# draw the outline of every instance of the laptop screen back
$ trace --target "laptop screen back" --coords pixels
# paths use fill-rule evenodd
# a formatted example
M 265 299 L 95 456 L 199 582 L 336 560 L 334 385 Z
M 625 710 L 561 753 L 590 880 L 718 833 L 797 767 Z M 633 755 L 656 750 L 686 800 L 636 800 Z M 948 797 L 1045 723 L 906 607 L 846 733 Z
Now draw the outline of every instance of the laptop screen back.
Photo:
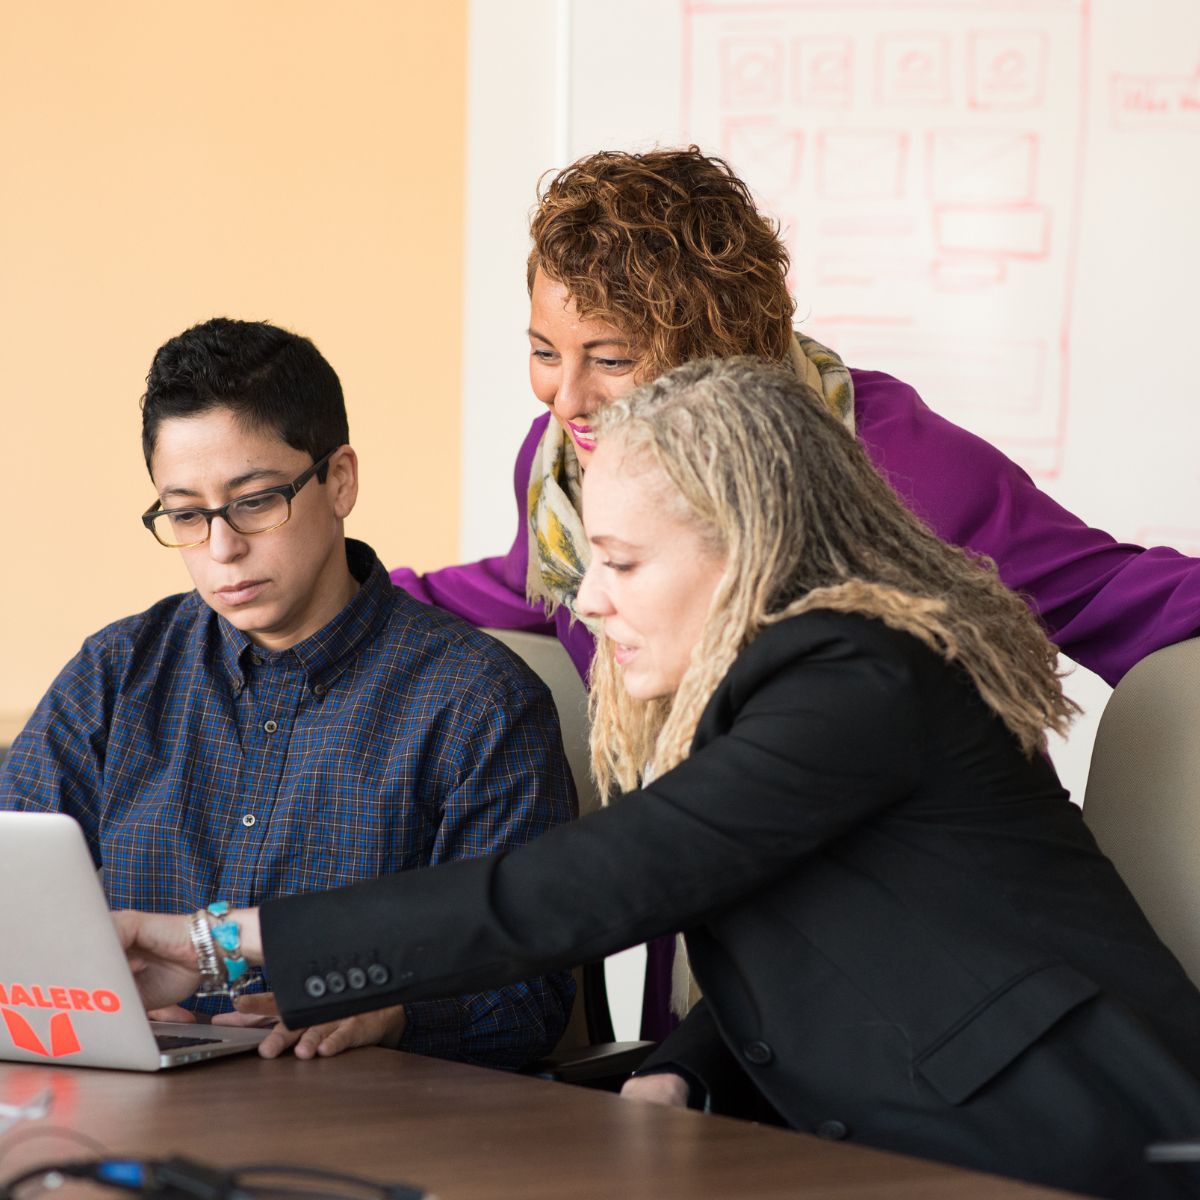
M 115 932 L 97 874 L 79 825 L 63 815 L 0 812 L 0 1020 L 0 1059 L 62 1065 L 156 1070 L 160 1054 Z

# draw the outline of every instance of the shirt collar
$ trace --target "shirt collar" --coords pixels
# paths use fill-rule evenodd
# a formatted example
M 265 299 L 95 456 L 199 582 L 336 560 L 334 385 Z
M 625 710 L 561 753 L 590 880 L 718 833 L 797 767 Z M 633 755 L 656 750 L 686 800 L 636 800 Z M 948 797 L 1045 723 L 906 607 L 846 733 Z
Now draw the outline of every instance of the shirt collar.
M 370 546 L 348 537 L 345 541 L 348 567 L 360 584 L 359 590 L 346 606 L 325 626 L 288 650 L 273 652 L 255 647 L 246 634 L 216 613 L 221 636 L 221 656 L 228 678 L 236 693 L 245 683 L 242 662 L 250 651 L 264 658 L 293 656 L 304 670 L 309 686 L 327 685 L 344 670 L 362 645 L 372 638 L 391 610 L 393 586 L 385 568 Z

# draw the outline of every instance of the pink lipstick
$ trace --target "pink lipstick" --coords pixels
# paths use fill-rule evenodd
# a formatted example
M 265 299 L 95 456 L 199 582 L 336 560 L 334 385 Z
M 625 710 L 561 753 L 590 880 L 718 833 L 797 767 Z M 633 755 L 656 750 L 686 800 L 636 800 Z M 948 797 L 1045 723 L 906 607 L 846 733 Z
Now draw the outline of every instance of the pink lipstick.
M 590 427 L 577 425 L 569 420 L 568 425 L 573 438 L 580 449 L 590 452 L 595 450 L 597 443 L 593 432 Z

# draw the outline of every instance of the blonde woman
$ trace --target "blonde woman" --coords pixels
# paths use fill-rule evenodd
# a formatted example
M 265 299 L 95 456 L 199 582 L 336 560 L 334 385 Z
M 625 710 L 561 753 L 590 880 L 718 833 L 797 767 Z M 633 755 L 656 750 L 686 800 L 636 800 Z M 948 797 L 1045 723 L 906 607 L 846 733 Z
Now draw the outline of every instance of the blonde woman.
M 592 688 L 595 773 L 627 794 L 605 809 L 516 851 L 282 900 L 234 914 L 246 960 L 267 965 L 284 1018 L 293 1029 L 385 1006 L 488 988 L 593 958 L 680 928 L 704 996 L 627 1088 L 633 1093 L 786 1123 L 789 1127 L 1107 1197 L 1184 1196 L 1187 1182 L 1144 1163 L 1144 1144 L 1200 1132 L 1200 998 L 1092 840 L 1045 756 L 1046 729 L 1063 730 L 1072 712 L 1055 672 L 1056 654 L 1026 606 L 1000 583 L 992 566 L 938 540 L 906 510 L 826 404 L 789 371 L 743 359 L 687 364 L 605 409 L 582 494 L 591 561 L 577 603 L 602 632 Z M 187 918 L 124 913 L 117 919 L 149 1007 L 167 1004 L 197 984 Z M 320 975 L 370 961 L 381 968 L 362 990 L 326 990 Z

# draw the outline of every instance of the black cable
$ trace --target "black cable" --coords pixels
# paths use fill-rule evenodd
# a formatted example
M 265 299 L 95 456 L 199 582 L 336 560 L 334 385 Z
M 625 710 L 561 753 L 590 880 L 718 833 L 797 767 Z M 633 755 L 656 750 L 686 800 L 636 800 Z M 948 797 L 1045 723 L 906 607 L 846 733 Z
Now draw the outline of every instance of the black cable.
M 322 1168 L 276 1163 L 247 1164 L 222 1170 L 180 1157 L 165 1160 L 144 1160 L 128 1158 L 111 1158 L 42 1164 L 19 1175 L 0 1186 L 0 1200 L 15 1200 L 14 1193 L 22 1184 L 56 1173 L 67 1177 L 88 1179 L 101 1185 L 165 1200 L 259 1200 L 288 1197 L 298 1200 L 362 1200 L 350 1193 L 242 1183 L 243 1175 L 287 1175 L 344 1184 L 378 1194 L 383 1200 L 423 1200 L 424 1191 L 404 1185 L 382 1183 L 359 1176 Z
M 38 1178 L 43 1178 L 51 1174 L 57 1174 L 61 1176 L 89 1178 L 88 1169 L 94 1167 L 95 1163 L 88 1161 L 77 1164 L 69 1163 L 61 1163 L 40 1166 L 27 1171 L 6 1182 L 0 1190 L 0 1200 L 12 1200 L 15 1190 L 25 1183 Z
M 37 1139 L 56 1138 L 76 1141 L 95 1153 L 106 1155 L 110 1153 L 107 1145 L 71 1127 L 40 1124 L 34 1127 L 16 1130 L 0 1139 L 0 1162 L 17 1146 Z M 11 1187 L 17 1186 L 17 1180 L 0 1190 L 0 1195 L 7 1199 Z M 52 1168 L 40 1168 L 34 1174 L 49 1174 Z M 34 1196 L 41 1194 L 35 1191 Z M 48 1190 L 43 1186 L 42 1190 Z
M 347 1184 L 378 1192 L 387 1197 L 394 1185 L 385 1184 L 355 1175 L 323 1168 L 273 1163 L 249 1163 L 230 1168 L 228 1172 L 230 1177 L 240 1179 L 246 1175 L 259 1174 L 289 1174 Z
M 351 1200 L 345 1192 L 314 1192 L 309 1188 L 269 1188 L 256 1183 L 238 1190 L 249 1196 L 253 1196 L 258 1200 L 283 1200 L 289 1196 L 295 1196 L 296 1200 Z
M 0 1138 L 0 1163 L 14 1147 L 28 1141 L 48 1137 L 60 1137 L 78 1142 L 95 1154 L 106 1156 L 110 1153 L 109 1148 L 103 1143 L 77 1130 L 64 1126 L 48 1125 L 40 1123 L 36 1126 L 16 1130 Z

